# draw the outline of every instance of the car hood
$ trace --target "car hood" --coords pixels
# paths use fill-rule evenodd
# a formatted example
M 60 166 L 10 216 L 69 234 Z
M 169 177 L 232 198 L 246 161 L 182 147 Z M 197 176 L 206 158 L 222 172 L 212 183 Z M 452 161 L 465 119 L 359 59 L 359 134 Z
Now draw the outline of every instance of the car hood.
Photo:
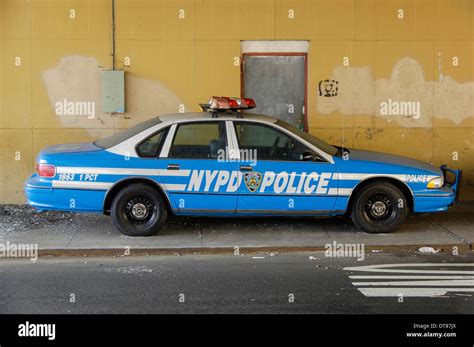
M 428 163 L 421 161 L 404 157 L 388 154 L 370 151 L 361 150 L 353 149 L 349 149 L 349 156 L 350 160 L 355 160 L 368 161 L 377 163 L 397 165 L 402 166 L 416 168 L 421 170 L 425 170 L 436 174 L 440 174 L 442 173 L 440 169 Z
M 66 153 L 89 152 L 102 150 L 102 148 L 95 146 L 92 142 L 88 142 L 86 143 L 66 144 L 62 144 L 50 146 L 46 148 L 41 151 L 41 154 L 49 154 Z

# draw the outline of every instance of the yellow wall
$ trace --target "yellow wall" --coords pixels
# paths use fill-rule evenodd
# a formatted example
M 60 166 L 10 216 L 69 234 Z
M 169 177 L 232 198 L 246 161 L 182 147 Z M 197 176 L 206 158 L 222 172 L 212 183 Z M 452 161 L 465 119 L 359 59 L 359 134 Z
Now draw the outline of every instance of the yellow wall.
M 99 114 L 101 109 L 101 70 L 111 68 L 111 0 L 0 0 L 0 203 L 24 203 L 23 182 L 33 170 L 35 156 L 42 147 L 55 143 L 81 141 L 100 138 L 157 114 L 176 112 L 182 107 L 187 111 L 197 111 L 199 103 L 207 100 L 210 95 L 240 95 L 240 67 L 234 65 L 234 57 L 240 57 L 240 40 L 309 40 L 308 121 L 310 131 L 335 143 L 404 155 L 439 164 L 444 163 L 464 170 L 463 199 L 474 199 L 474 68 L 474 2 L 470 0 L 162 0 L 116 0 L 116 68 L 126 70 L 126 116 L 98 114 L 93 120 L 83 116 L 56 116 L 53 102 L 66 98 L 73 101 L 95 101 Z M 422 107 L 422 119 L 418 121 L 378 115 L 378 104 L 389 97 L 395 100 L 419 100 Z M 340 80 L 340 94 L 333 98 L 318 97 L 318 81 L 329 78 Z M 21 66 L 15 66 L 15 57 L 21 57 Z M 130 57 L 130 66 L 124 66 L 124 57 Z M 349 57 L 349 66 L 343 66 L 343 57 Z M 457 57 L 458 65 L 453 67 L 452 58 Z M 75 10 L 75 19 L 70 18 L 70 10 Z M 287 15 L 291 9 L 294 13 L 293 20 Z M 453 152 L 458 152 L 458 160 L 453 160 Z M 403 19 L 398 18 L 399 10 L 403 10 Z

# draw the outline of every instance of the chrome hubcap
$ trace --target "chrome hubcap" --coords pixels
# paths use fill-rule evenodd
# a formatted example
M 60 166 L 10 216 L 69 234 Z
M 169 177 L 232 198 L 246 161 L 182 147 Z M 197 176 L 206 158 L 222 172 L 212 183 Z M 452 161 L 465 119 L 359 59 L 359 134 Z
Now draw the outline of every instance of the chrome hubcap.
M 387 208 L 386 204 L 382 201 L 377 201 L 373 203 L 371 207 L 371 211 L 373 215 L 378 217 L 382 216 L 386 213 L 387 209 Z
M 138 220 L 142 220 L 146 218 L 148 214 L 148 210 L 146 206 L 142 203 L 137 203 L 133 205 L 131 209 L 131 213 L 134 218 Z

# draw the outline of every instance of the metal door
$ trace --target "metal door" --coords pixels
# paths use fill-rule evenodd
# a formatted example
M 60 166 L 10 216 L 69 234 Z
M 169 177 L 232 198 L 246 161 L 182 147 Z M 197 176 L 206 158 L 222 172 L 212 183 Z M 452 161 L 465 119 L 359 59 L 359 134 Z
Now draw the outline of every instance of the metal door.
M 306 130 L 306 96 L 307 74 L 307 53 L 243 53 L 242 68 L 242 96 L 256 99 L 257 107 L 251 111 L 253 113 L 262 114 L 276 117 Z

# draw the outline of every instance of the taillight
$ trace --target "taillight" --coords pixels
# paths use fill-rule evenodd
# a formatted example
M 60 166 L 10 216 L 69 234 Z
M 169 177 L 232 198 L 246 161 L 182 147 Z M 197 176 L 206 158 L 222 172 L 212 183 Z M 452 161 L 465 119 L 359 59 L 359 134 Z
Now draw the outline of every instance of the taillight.
M 56 169 L 54 165 L 45 164 L 41 164 L 40 162 L 40 164 L 36 164 L 36 171 L 40 177 L 54 177 L 56 173 Z

